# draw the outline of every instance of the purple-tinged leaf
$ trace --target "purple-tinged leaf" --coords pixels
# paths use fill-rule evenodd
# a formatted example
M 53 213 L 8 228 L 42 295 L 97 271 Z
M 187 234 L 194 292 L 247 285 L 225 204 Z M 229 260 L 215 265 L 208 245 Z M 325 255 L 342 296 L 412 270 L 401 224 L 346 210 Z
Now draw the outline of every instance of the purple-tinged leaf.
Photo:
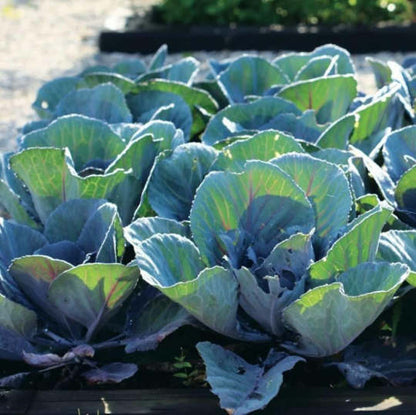
M 101 367 L 101 368 L 92 369 L 82 374 L 90 384 L 97 384 L 120 383 L 125 380 L 135 375 L 138 369 L 138 367 L 134 364 L 130 364 L 124 363 L 116 362 Z

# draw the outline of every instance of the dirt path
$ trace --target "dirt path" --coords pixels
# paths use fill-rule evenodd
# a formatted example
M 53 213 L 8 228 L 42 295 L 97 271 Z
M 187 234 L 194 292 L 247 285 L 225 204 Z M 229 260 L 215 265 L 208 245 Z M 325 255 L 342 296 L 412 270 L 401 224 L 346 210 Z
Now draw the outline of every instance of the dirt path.
M 30 106 L 34 100 L 37 89 L 46 81 L 54 77 L 75 73 L 84 67 L 95 62 L 97 58 L 97 36 L 110 15 L 118 9 L 119 12 L 129 6 L 129 0 L 13 0 L 0 0 L 0 149 L 9 148 L 16 135 L 16 129 L 25 121 L 35 117 Z

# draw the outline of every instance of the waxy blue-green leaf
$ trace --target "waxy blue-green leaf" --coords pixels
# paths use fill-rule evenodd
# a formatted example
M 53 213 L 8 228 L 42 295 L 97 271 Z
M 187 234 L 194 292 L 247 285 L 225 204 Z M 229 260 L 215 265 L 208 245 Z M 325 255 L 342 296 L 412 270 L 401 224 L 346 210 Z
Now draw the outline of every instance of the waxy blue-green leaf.
M 335 148 L 343 150 L 347 149 L 349 143 L 349 139 L 352 133 L 359 118 L 357 114 L 347 114 L 334 122 L 325 130 L 317 140 L 316 145 L 324 149 L 327 148 Z
M 48 294 L 50 300 L 64 315 L 81 324 L 88 329 L 85 340 L 89 341 L 102 324 L 115 314 L 132 292 L 136 285 L 139 277 L 138 267 L 129 267 L 118 264 L 102 264 L 96 263 L 81 265 L 70 269 L 62 273 L 52 281 Z
M 236 277 L 239 283 L 240 295 L 239 301 L 242 309 L 268 333 L 279 338 L 286 331 L 282 321 L 282 310 L 288 305 L 301 296 L 305 291 L 305 283 L 304 279 L 299 281 L 294 285 L 293 289 L 289 289 L 280 285 L 280 280 L 278 275 L 268 276 L 267 281 L 273 283 L 273 292 L 268 292 L 261 288 L 255 275 L 244 267 L 234 271 Z
M 192 110 L 196 106 L 203 108 L 207 113 L 213 114 L 218 110 L 218 106 L 214 99 L 205 91 L 192 87 L 180 82 L 169 81 L 167 80 L 159 79 L 141 83 L 138 86 L 139 92 L 146 91 L 155 91 L 172 93 L 180 96 Z
M 381 194 L 387 202 L 394 206 L 395 204 L 395 187 L 393 182 L 387 172 L 369 157 L 358 149 L 351 147 L 351 152 L 355 157 L 350 161 L 356 165 L 359 163 L 362 164 L 366 171 L 363 178 L 367 185 L 368 183 L 368 179 L 367 175 L 371 177 L 376 183 L 379 189 Z
M 344 272 L 364 262 L 374 261 L 375 259 L 378 247 L 380 234 L 385 224 L 391 215 L 392 211 L 390 207 L 379 205 L 369 211 L 358 217 L 348 225 L 347 231 L 337 240 L 333 244 L 325 257 L 314 263 L 309 270 L 312 285 L 321 285 L 335 280 L 339 274 Z
M 0 359 L 15 360 L 21 360 L 23 356 L 23 351 L 33 352 L 33 347 L 29 342 L 37 332 L 37 317 L 35 312 L 23 306 L 8 299 L 0 294 Z
M 138 84 L 139 93 L 147 91 L 154 91 L 173 94 L 181 98 L 188 106 L 192 115 L 192 121 L 191 136 L 198 134 L 205 128 L 208 119 L 211 115 L 216 113 L 218 109 L 218 105 L 214 99 L 204 90 L 189 86 L 183 83 L 159 79 L 145 82 Z
M 170 92 L 150 91 L 144 91 L 137 94 L 128 95 L 127 98 L 128 105 L 133 115 L 133 119 L 137 122 L 147 123 L 152 120 L 162 120 L 172 122 L 177 128 L 181 128 L 188 140 L 189 138 L 192 126 L 192 114 L 190 109 L 184 100 L 179 96 Z
M 285 347 L 292 351 L 306 356 L 321 357 L 332 355 L 344 349 L 375 320 L 389 303 L 397 290 L 409 275 L 409 268 L 402 264 L 393 264 L 382 262 L 364 262 L 340 274 L 336 282 L 311 289 L 290 305 L 283 312 L 283 318 L 288 327 L 298 333 L 300 336 L 296 344 L 286 344 Z
M 321 125 L 317 123 L 315 111 L 311 110 L 307 110 L 298 116 L 292 113 L 282 114 L 277 117 L 274 122 L 276 126 L 274 128 L 293 135 L 307 152 L 312 152 L 316 151 L 320 148 L 313 145 L 325 129 L 326 127 L 326 123 Z
M 230 137 L 235 136 L 255 133 L 261 130 L 275 129 L 279 130 L 279 115 L 286 114 L 293 114 L 298 117 L 301 113 L 294 104 L 279 98 L 271 97 L 264 97 L 251 103 L 241 104 L 237 104 L 227 107 L 216 114 L 208 124 L 201 140 L 208 145 L 213 145 L 225 140 Z
M 108 197 L 113 189 L 125 179 L 126 175 L 121 169 L 105 175 L 93 175 L 83 178 L 79 177 L 75 171 L 68 150 L 63 149 L 45 148 L 33 148 L 22 151 L 11 158 L 10 162 L 13 170 L 26 185 L 32 197 L 37 212 L 42 222 L 45 223 L 50 213 L 62 203 L 71 199 L 85 198 L 104 199 Z
M 400 86 L 397 92 L 397 96 L 396 101 L 399 107 L 406 112 L 410 119 L 414 121 L 415 117 L 414 106 L 414 95 L 412 92 L 412 77 L 408 71 L 404 70 L 402 66 L 395 62 L 389 60 L 388 65 L 391 70 L 392 76 L 392 82 Z M 398 119 L 396 122 L 396 127 L 402 121 L 402 114 L 398 113 L 399 114 L 395 114 Z
M 153 56 L 148 68 L 150 71 L 155 70 L 161 68 L 164 64 L 167 57 L 168 51 L 167 45 L 165 44 L 161 46 L 160 46 Z
M 379 246 L 377 254 L 377 258 L 383 261 L 387 261 L 391 263 L 398 262 L 405 264 L 410 268 L 410 274 L 406 282 L 416 287 L 416 231 L 412 230 L 391 230 L 381 234 Z
M 15 258 L 33 254 L 36 250 L 42 247 L 48 243 L 47 239 L 40 232 L 25 225 L 18 224 L 4 220 L 3 218 L 0 218 L 0 264 L 3 264 L 7 268 L 12 260 Z
M 366 62 L 370 65 L 374 75 L 376 83 L 377 88 L 379 89 L 387 85 L 391 82 L 392 72 L 388 65 L 381 61 L 377 59 L 370 57 L 366 57 Z
M 291 136 L 275 130 L 268 130 L 244 139 L 238 140 L 223 148 L 212 167 L 212 170 L 231 170 L 238 171 L 242 170 L 247 160 L 255 160 L 268 161 L 285 153 L 294 152 L 303 153 L 304 151 L 301 145 Z
M 171 151 L 166 151 L 158 158 L 149 180 L 149 184 L 147 190 L 150 204 L 155 212 L 162 217 L 179 220 L 184 220 L 188 219 L 193 199 L 197 188 L 210 170 L 210 168 L 217 155 L 217 151 L 211 147 L 200 143 L 188 143 L 182 145 Z
M 78 245 L 74 243 L 69 241 L 64 240 L 54 243 L 50 243 L 35 251 L 34 254 L 38 255 L 47 256 L 57 259 L 65 261 L 75 266 L 80 264 L 87 260 L 93 259 L 83 251 Z
M 205 265 L 201 259 L 197 247 L 188 239 L 177 234 L 156 234 L 151 237 L 139 242 L 133 244 L 136 255 L 136 260 L 140 269 L 143 279 L 151 285 L 159 288 L 174 286 L 179 282 L 185 282 L 194 280 L 200 272 L 204 269 Z
M 156 234 L 164 234 L 168 233 L 173 234 L 177 234 L 185 237 L 189 237 L 190 230 L 188 224 L 183 222 L 179 222 L 175 220 L 159 217 L 145 217 L 143 218 L 139 218 L 126 227 L 124 229 L 124 236 L 127 241 L 134 246 L 139 244 L 146 239 L 147 239 Z
M 357 82 L 353 76 L 349 75 L 332 75 L 305 81 L 300 81 L 290 84 L 278 92 L 279 96 L 294 103 L 302 112 L 306 110 L 311 109 L 315 111 L 318 122 L 322 124 L 335 120 L 346 114 L 353 100 L 357 94 Z
M 169 335 L 181 327 L 195 322 L 192 316 L 181 306 L 168 298 L 152 287 L 148 287 L 145 291 L 136 296 L 133 300 L 128 313 L 128 322 L 126 330 L 127 338 L 125 351 L 129 353 L 138 351 L 153 350 Z
M 88 199 L 73 199 L 61 204 L 48 216 L 43 233 L 49 242 L 55 243 L 64 240 L 75 242 L 77 241 L 87 221 L 97 210 L 101 206 L 108 202 L 104 200 Z
M 176 62 L 170 65 L 163 66 L 153 71 L 147 72 L 140 75 L 135 81 L 137 83 L 153 79 L 163 79 L 180 82 L 190 85 L 192 82 L 197 72 L 199 66 L 199 62 L 195 58 L 191 57 L 187 57 Z
M 158 154 L 164 150 L 170 150 L 183 143 L 184 138 L 181 130 L 176 129 L 172 123 L 159 121 L 154 121 L 147 124 L 134 135 L 126 147 L 108 167 L 105 173 L 110 173 L 122 169 L 130 172 L 129 177 L 116 187 L 111 193 L 110 200 L 117 204 L 121 216 L 124 224 L 129 224 L 141 201 L 144 197 L 144 191 L 148 184 L 150 174 L 154 166 L 155 160 Z
M 306 270 L 314 258 L 313 248 L 311 242 L 311 235 L 296 234 L 278 244 L 264 261 L 260 267 L 251 272 L 245 267 L 234 271 L 240 286 L 240 304 L 244 311 L 259 324 L 267 332 L 279 337 L 285 332 L 281 316 L 282 309 L 298 298 L 305 292 L 305 280 L 304 275 Z
M 13 152 L 6 153 L 0 153 L 0 179 L 9 187 L 10 191 L 14 192 L 18 196 L 23 207 L 31 216 L 37 220 L 38 216 L 35 210 L 31 197 L 24 184 L 21 182 L 12 169 L 10 163 L 10 159 L 17 153 Z
M 36 130 L 43 128 L 45 128 L 50 123 L 50 119 L 40 119 L 42 120 L 38 120 L 30 121 L 24 125 L 21 129 L 21 133 L 24 135 Z
M 383 137 L 385 128 L 391 127 L 390 119 L 393 113 L 391 107 L 393 99 L 397 92 L 398 87 L 394 86 L 384 88 L 375 95 L 370 102 L 358 107 L 354 112 L 356 119 L 353 132 L 350 138 L 350 144 L 351 144 L 359 148 L 368 155 L 378 145 Z
M 53 304 L 49 301 L 48 294 L 48 290 L 52 281 L 61 273 L 73 267 L 67 262 L 40 255 L 32 255 L 18 258 L 13 261 L 9 269 L 9 273 L 17 283 L 19 287 L 30 300 L 34 304 L 37 306 L 52 319 L 60 323 L 64 323 L 65 318 Z
M 147 283 L 159 290 L 173 301 L 179 304 L 198 320 L 216 332 L 238 339 L 254 340 L 265 340 L 265 335 L 243 331 L 237 318 L 238 302 L 238 284 L 231 271 L 221 267 L 206 268 L 195 245 L 189 240 L 179 235 L 173 234 L 157 234 L 134 246 L 136 254 L 136 262 L 143 278 Z
M 337 73 L 337 56 L 333 57 L 322 55 L 324 56 L 318 56 L 313 58 L 300 69 L 296 75 L 293 81 L 300 81 L 323 77 L 325 76 L 334 75 Z
M 132 115 L 126 103 L 124 95 L 120 89 L 110 83 L 102 84 L 90 89 L 81 89 L 71 92 L 60 101 L 55 112 L 56 116 L 60 116 L 74 113 L 79 114 L 109 122 L 109 123 L 132 122 Z
M 192 233 L 195 241 L 201 252 L 202 257 L 211 265 L 221 263 L 225 254 L 236 269 L 245 264 L 248 259 L 253 260 L 253 255 L 264 258 L 278 242 L 297 232 L 309 233 L 315 222 L 313 208 L 302 190 L 294 183 L 293 179 L 279 168 L 269 163 L 259 161 L 247 163 L 245 170 L 241 173 L 225 172 L 211 172 L 203 181 L 196 194 L 190 216 Z
M 296 183 L 305 193 L 312 205 L 315 213 L 315 227 L 316 229 L 314 237 L 318 250 L 325 252 L 328 244 L 348 222 L 350 212 L 352 204 L 352 199 L 347 178 L 341 169 L 337 166 L 322 160 L 316 159 L 306 154 L 287 154 L 273 160 L 272 163 L 276 165 L 291 176 Z
M 166 121 L 159 120 L 155 120 L 145 124 L 138 129 L 135 134 L 131 137 L 131 141 L 149 134 L 153 136 L 155 142 L 159 142 L 159 151 L 166 149 L 172 149 L 185 142 L 185 138 L 182 130 L 175 127 L 173 123 Z
M 402 217 L 405 222 L 413 226 L 416 226 L 416 165 L 405 172 L 401 177 L 397 184 L 395 191 L 395 198 L 397 202 L 399 216 Z
M 29 226 L 37 230 L 40 226 L 29 214 L 22 205 L 20 197 L 2 180 L 0 178 L 0 210 L 5 210 L 6 214 L 11 218 L 18 223 Z
M 289 53 L 278 57 L 272 61 L 273 65 L 274 65 L 281 69 L 284 74 L 288 77 L 290 81 L 294 81 L 295 78 L 298 72 L 309 62 L 310 58 L 309 54 L 300 52 L 302 53 Z
M 409 126 L 402 129 L 392 132 L 387 138 L 383 148 L 383 156 L 386 168 L 392 180 L 397 182 L 405 172 L 416 164 L 416 126 Z
M 122 224 L 116 206 L 110 203 L 106 203 L 97 208 L 96 212 L 88 218 L 77 241 L 78 244 L 87 254 L 94 255 L 96 262 L 110 263 L 117 262 L 122 256 L 124 252 L 124 242 Z
M 210 94 L 212 98 L 216 101 L 220 109 L 222 109 L 228 105 L 229 105 L 229 100 L 225 95 L 223 90 L 215 79 L 206 79 L 205 80 L 197 81 L 192 84 L 197 88 L 204 90 Z
M 284 353 L 277 353 L 272 350 L 265 361 L 261 364 L 257 365 L 250 364 L 236 354 L 217 345 L 207 342 L 201 342 L 197 344 L 197 349 L 206 365 L 207 379 L 211 386 L 212 392 L 220 398 L 220 405 L 227 413 L 235 415 L 244 415 L 263 408 L 278 394 L 283 381 L 283 373 L 292 369 L 296 364 L 304 359 L 297 356 L 290 356 Z
M 102 72 L 98 71 L 96 72 L 91 72 L 83 76 L 83 80 L 88 88 L 93 88 L 99 85 L 107 83 L 111 83 L 123 92 L 123 94 L 134 93 L 137 88 L 136 83 L 132 80 L 127 77 L 120 74 L 107 72 Z
M 226 70 L 219 74 L 218 81 L 222 87 L 225 94 L 231 103 L 245 102 L 247 96 L 263 96 L 272 86 L 286 84 L 290 81 L 277 66 L 271 64 L 266 60 L 262 58 L 254 56 L 242 56 L 231 63 Z
M 99 64 L 97 65 L 93 65 L 86 68 L 79 73 L 79 76 L 82 77 L 91 73 L 101 72 L 102 73 L 114 73 L 115 71 L 108 66 Z
M 59 103 L 66 95 L 83 85 L 82 79 L 78 77 L 61 77 L 46 83 L 38 91 L 36 99 L 32 106 L 41 118 L 52 118 Z
M 355 201 L 355 210 L 357 215 L 360 215 L 372 209 L 380 204 L 380 198 L 375 194 L 366 194 L 356 198 Z M 403 222 L 393 213 L 387 221 L 386 225 L 383 229 L 384 231 L 391 230 L 409 230 L 412 228 Z
M 63 148 L 68 147 L 74 162 L 75 170 L 80 171 L 89 161 L 100 160 L 107 163 L 113 160 L 124 148 L 125 144 L 121 138 L 113 132 L 109 125 L 105 122 L 80 115 L 69 115 L 57 119 L 50 124 L 45 128 L 30 133 L 22 137 L 20 147 L 23 149 L 34 147 L 54 147 Z
M 340 150 L 336 148 L 326 148 L 319 150 L 312 153 L 312 156 L 319 159 L 324 160 L 337 165 L 347 171 L 350 158 L 354 156 L 351 152 L 344 150 Z
M 152 135 L 148 134 L 143 136 L 133 137 L 129 144 L 109 166 L 105 172 L 109 174 L 120 170 L 129 171 L 129 176 L 114 188 L 109 199 L 118 205 L 120 216 L 121 216 L 124 224 L 128 224 L 131 220 L 143 196 L 142 194 L 144 189 L 156 157 L 165 144 L 161 139 L 155 140 Z M 169 143 L 166 145 L 170 148 Z
M 123 232 L 120 218 L 119 218 L 116 206 L 104 200 L 86 199 L 74 199 L 63 203 L 49 215 L 45 224 L 44 234 L 51 243 L 58 243 L 61 241 L 71 241 L 83 252 L 83 259 L 79 262 L 84 262 L 88 257 L 96 259 L 94 262 L 116 262 L 123 255 L 124 249 L 124 243 Z
M 316 48 L 310 53 L 310 57 L 312 58 L 320 56 L 328 56 L 337 57 L 337 74 L 355 74 L 355 70 L 354 65 L 349 52 L 345 49 L 333 44 L 327 44 Z
M 292 288 L 295 282 L 301 280 L 310 264 L 314 261 L 315 255 L 312 240 L 313 234 L 296 233 L 276 245 L 267 257 L 263 261 L 260 267 L 255 270 L 256 276 L 265 277 L 269 286 L 270 292 L 278 291 L 281 287 Z M 279 285 L 277 285 L 277 290 L 274 290 L 275 281 L 280 281 Z M 278 280 L 271 278 L 267 278 L 270 276 L 279 276 Z
M 129 78 L 134 79 L 141 74 L 146 71 L 146 67 L 142 60 L 138 58 L 130 58 L 123 60 L 114 65 L 112 69 L 116 72 Z

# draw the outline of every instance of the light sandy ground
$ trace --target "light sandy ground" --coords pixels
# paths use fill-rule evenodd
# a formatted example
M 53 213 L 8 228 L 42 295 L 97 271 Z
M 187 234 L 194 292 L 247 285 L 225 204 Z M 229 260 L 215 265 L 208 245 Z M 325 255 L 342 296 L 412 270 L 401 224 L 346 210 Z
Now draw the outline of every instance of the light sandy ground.
M 38 89 L 43 83 L 55 77 L 75 74 L 90 64 L 113 62 L 122 58 L 122 54 L 106 55 L 98 53 L 97 38 L 100 30 L 109 25 L 115 28 L 132 7 L 144 7 L 155 0 L 0 0 L 0 152 L 13 149 L 19 126 L 36 117 L 30 106 L 34 100 Z M 354 56 L 360 76 L 361 88 L 370 91 L 374 86 L 374 82 L 362 56 Z M 384 53 L 376 56 L 383 60 L 391 59 L 401 61 L 404 55 Z M 193 54 L 202 62 L 213 55 L 205 52 Z M 228 57 L 228 51 L 214 54 L 218 58 Z M 261 53 L 269 59 L 277 53 Z M 173 55 L 169 60 L 174 60 L 180 57 Z
M 76 73 L 97 59 L 97 38 L 99 31 L 103 28 L 107 18 L 116 10 L 124 9 L 129 6 L 129 1 L 125 0 L 30 0 L 22 1 L 0 0 L 0 148 L 10 147 L 16 135 L 16 128 L 34 116 L 30 106 L 34 99 L 38 88 L 46 81 L 58 76 Z

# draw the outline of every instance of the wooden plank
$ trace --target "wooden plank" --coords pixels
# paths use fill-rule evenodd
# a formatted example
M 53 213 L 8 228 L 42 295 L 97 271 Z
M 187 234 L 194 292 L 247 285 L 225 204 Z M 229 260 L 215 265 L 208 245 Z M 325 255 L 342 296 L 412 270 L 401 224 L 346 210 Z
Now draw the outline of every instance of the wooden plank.
M 167 390 L 99 391 L 49 391 L 37 393 L 27 415 L 94 415 L 98 414 L 129 415 L 159 414 L 210 415 L 223 414 L 218 405 L 218 400 L 206 390 Z
M 293 391 L 283 394 L 272 402 L 268 409 L 267 413 L 272 413 L 275 415 L 322 415 L 329 414 L 340 415 L 353 414 L 357 415 L 362 414 L 377 414 L 381 411 L 386 414 L 409 415 L 416 415 L 416 391 L 414 387 L 403 388 L 375 387 L 362 390 L 343 389 L 313 388 Z
M 7 391 L 0 391 L 0 415 L 25 415 L 30 405 L 35 394 L 35 391 L 21 391 L 17 390 Z
M 0 399 L 0 415 L 104 415 L 108 414 L 117 415 L 155 415 L 159 414 L 208 415 L 218 415 L 226 413 L 218 407 L 218 399 L 207 390 L 193 389 L 160 389 L 156 390 L 98 390 L 66 391 L 19 391 L 3 392 L 8 399 Z M 375 414 L 416 415 L 416 387 L 402 388 L 374 387 L 374 388 L 357 391 L 349 389 L 311 388 L 285 390 L 261 413 L 277 415 L 318 415 Z

